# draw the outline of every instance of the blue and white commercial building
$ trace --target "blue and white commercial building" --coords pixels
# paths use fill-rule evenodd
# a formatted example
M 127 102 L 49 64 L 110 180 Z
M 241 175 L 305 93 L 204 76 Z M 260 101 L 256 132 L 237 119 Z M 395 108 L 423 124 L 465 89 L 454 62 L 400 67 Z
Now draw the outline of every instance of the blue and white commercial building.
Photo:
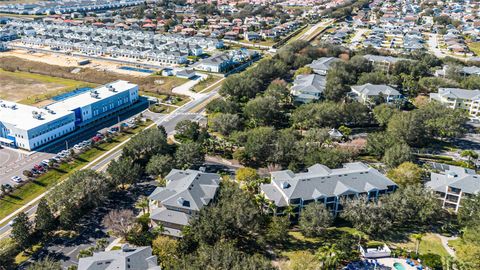
M 119 111 L 127 108 L 137 101 L 139 97 L 138 92 L 138 85 L 133 84 L 126 81 L 117 81 L 62 100 L 43 108 L 39 108 L 7 101 L 0 100 L 0 143 L 4 145 L 31 150 L 42 146 L 78 129 L 114 114 Z

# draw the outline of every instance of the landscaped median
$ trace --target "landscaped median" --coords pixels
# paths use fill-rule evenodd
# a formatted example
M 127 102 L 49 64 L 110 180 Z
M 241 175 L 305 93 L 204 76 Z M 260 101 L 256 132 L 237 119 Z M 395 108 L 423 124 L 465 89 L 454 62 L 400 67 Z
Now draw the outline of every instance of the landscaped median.
M 115 147 L 129 138 L 145 129 L 152 122 L 148 120 L 149 121 L 139 124 L 137 128 L 130 130 L 115 137 L 109 142 L 103 142 L 80 154 L 71 161 L 67 163 L 62 163 L 56 168 L 50 170 L 44 174 L 20 187 L 0 200 L 0 220 L 6 217 L 11 213 L 27 204 L 66 178 L 75 171 L 82 169 L 88 164 Z M 0 224 L 1 227 L 5 224 Z

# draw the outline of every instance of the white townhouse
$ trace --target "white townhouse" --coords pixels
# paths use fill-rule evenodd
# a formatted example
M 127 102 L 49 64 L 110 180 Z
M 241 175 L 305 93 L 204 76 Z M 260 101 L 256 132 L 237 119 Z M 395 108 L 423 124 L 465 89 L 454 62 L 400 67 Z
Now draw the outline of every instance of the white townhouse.
M 432 163 L 432 167 L 439 172 L 431 172 L 430 181 L 426 183 L 426 186 L 432 189 L 438 195 L 443 207 L 443 208 L 450 209 L 457 213 L 461 205 L 462 200 L 479 193 L 480 191 L 480 176 L 473 170 L 461 167 L 436 163 Z
M 372 200 L 376 200 L 379 196 L 393 192 L 398 187 L 395 183 L 375 169 L 361 162 L 343 164 L 343 168 L 332 169 L 320 164 L 315 164 L 308 168 L 307 172 L 295 173 L 290 170 L 271 172 L 271 183 L 267 184 L 262 184 L 260 187 L 262 195 L 276 206 L 276 215 L 282 215 L 287 206 L 295 206 L 295 213 L 299 214 L 303 207 L 311 203 L 317 202 L 325 204 L 335 215 L 342 211 L 342 207 L 341 203 L 342 199 L 353 199 L 359 196 L 366 196 Z
M 151 219 L 154 223 L 163 225 L 164 230 L 164 234 L 176 237 L 182 237 L 181 233 L 184 226 L 188 225 L 190 218 L 198 213 L 203 207 L 208 205 L 215 198 L 220 182 L 220 175 L 213 173 L 205 173 L 194 170 L 181 170 L 173 169 L 165 178 L 167 183 L 165 187 L 157 187 L 149 197 L 153 206 L 150 215 Z
M 467 111 L 469 115 L 472 120 L 480 120 L 480 90 L 471 90 L 455 88 L 439 88 L 438 93 L 430 93 L 430 99 L 437 101 L 446 106 L 453 109 L 457 109 L 458 108 Z
M 400 92 L 393 88 L 387 85 L 375 85 L 368 83 L 367 84 L 355 86 L 351 86 L 351 91 L 350 96 L 354 97 L 360 102 L 364 104 L 371 104 L 376 102 L 374 101 L 381 101 L 387 103 L 391 103 L 402 99 L 403 98 Z

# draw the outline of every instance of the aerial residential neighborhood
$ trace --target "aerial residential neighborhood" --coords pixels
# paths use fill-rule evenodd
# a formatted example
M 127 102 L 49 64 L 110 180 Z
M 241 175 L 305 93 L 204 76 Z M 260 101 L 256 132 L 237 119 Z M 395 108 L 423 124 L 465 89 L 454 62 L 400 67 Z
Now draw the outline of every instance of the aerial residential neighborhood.
M 0 0 L 0 270 L 108 270 L 211 269 L 222 270 L 479 270 L 480 266 L 480 2 L 471 0 L 303 0 L 90 0 L 88 1 Z

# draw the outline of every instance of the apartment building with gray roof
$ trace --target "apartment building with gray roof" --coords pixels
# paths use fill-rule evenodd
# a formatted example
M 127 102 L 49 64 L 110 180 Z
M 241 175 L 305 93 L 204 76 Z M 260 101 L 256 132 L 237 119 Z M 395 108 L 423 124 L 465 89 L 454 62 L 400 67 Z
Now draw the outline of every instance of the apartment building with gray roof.
M 343 164 L 343 168 L 332 169 L 320 164 L 316 164 L 308 168 L 306 172 L 295 173 L 290 170 L 279 171 L 271 173 L 271 183 L 261 185 L 261 194 L 268 200 L 275 204 L 277 214 L 281 215 L 287 206 L 295 206 L 295 212 L 299 213 L 303 207 L 310 203 L 317 202 L 324 203 L 335 215 L 342 211 L 341 199 L 354 198 L 361 196 L 367 196 L 371 199 L 375 199 L 381 195 L 393 192 L 398 187 L 395 183 L 375 169 L 361 162 Z
M 435 171 L 430 174 L 430 181 L 426 183 L 426 186 L 432 189 L 438 195 L 443 207 L 447 209 L 451 209 L 456 212 L 461 206 L 462 199 L 480 193 L 480 176 L 474 170 L 461 167 L 437 163 L 433 163 L 432 166 Z
M 202 208 L 210 203 L 215 198 L 220 182 L 220 175 L 213 173 L 205 173 L 194 170 L 181 170 L 173 169 L 166 177 L 166 187 L 157 187 L 149 197 L 152 203 L 152 209 L 150 216 L 153 222 L 163 225 L 165 234 L 177 237 L 181 237 L 181 231 L 185 225 L 187 225 L 191 217 L 197 214 Z

